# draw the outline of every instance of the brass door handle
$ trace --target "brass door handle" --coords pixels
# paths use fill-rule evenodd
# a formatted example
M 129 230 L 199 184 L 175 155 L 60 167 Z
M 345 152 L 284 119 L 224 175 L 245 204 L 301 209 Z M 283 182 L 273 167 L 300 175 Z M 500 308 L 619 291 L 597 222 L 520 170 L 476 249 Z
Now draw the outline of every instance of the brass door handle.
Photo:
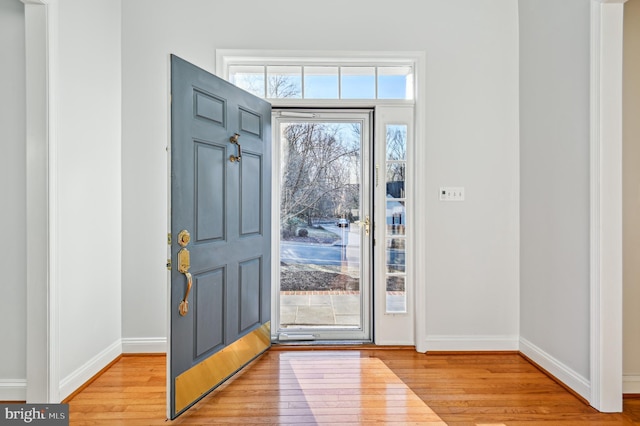
M 185 316 L 188 312 L 189 308 L 188 301 L 188 297 L 192 287 L 193 282 L 191 273 L 188 272 L 190 267 L 190 251 L 185 247 L 189 242 L 190 238 L 187 231 L 182 231 L 179 235 L 185 238 L 179 238 L 179 243 L 184 247 L 177 253 L 178 263 L 178 272 L 184 274 L 187 279 L 187 286 L 184 298 L 179 305 L 179 312 L 181 316 Z
M 186 275 L 187 281 L 187 287 L 185 295 L 182 301 L 180 302 L 179 307 L 179 312 L 181 316 L 185 316 L 188 312 L 189 308 L 188 298 L 190 291 L 192 287 L 192 277 L 191 273 L 187 272 L 184 272 L 185 277 Z
M 364 227 L 365 231 L 365 236 L 369 236 L 370 234 L 370 229 L 371 221 L 370 223 L 370 218 L 367 214 L 365 217 L 364 223 L 363 221 L 356 221 L 355 224 L 361 227 Z
M 230 154 L 229 160 L 232 162 L 238 162 L 241 160 L 242 154 L 241 146 L 238 140 L 240 136 L 237 132 L 234 135 L 229 138 L 230 142 L 236 145 L 237 145 L 237 150 L 238 154 L 237 156 L 231 155 Z

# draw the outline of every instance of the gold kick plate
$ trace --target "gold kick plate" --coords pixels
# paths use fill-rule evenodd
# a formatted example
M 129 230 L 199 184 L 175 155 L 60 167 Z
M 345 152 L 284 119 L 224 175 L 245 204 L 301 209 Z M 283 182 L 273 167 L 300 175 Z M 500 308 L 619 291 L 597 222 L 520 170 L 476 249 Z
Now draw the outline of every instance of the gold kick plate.
M 175 410 L 176 414 L 183 410 L 195 400 L 223 381 L 270 347 L 271 343 L 270 337 L 271 323 L 267 322 L 260 327 L 247 334 L 179 375 L 175 379 Z

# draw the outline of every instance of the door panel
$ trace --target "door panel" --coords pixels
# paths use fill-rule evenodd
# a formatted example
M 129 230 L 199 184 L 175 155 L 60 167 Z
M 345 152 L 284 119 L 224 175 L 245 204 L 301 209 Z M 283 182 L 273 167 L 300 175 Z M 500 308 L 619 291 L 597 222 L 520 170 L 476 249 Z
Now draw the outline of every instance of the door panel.
M 269 347 L 270 309 L 270 163 L 270 119 L 271 109 L 268 103 L 177 57 L 171 56 L 171 242 L 170 340 L 168 366 L 168 416 L 173 419 Z M 181 238 L 183 230 L 189 232 L 190 239 Z M 233 143 L 234 133 L 238 143 Z
M 224 325 L 224 311 L 223 307 L 224 293 L 224 269 L 220 268 L 197 277 L 194 290 L 194 301 L 197 305 L 195 310 L 196 320 L 196 357 L 200 357 L 208 352 L 215 350 L 224 344 L 222 323 Z
M 225 220 L 224 198 L 225 190 L 225 147 L 201 143 L 196 143 L 196 160 L 197 164 L 196 189 L 196 241 L 200 242 L 208 240 L 220 240 L 224 238 Z
M 259 206 L 264 195 L 262 191 L 263 186 L 262 179 L 262 164 L 261 157 L 252 153 L 247 153 L 246 148 L 242 155 L 242 160 L 243 164 L 241 180 L 241 228 L 240 232 L 243 237 L 260 234 L 263 221 L 261 216 L 262 212 Z
M 240 308 L 239 312 L 240 326 L 241 331 L 249 329 L 260 323 L 260 299 L 262 258 L 255 258 L 239 263 L 240 273 Z

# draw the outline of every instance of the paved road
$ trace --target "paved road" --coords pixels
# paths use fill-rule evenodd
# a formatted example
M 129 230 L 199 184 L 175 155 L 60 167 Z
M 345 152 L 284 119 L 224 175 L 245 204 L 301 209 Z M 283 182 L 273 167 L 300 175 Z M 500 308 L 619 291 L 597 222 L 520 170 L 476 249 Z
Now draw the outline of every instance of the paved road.
M 350 244 L 350 228 L 340 228 L 333 224 L 322 224 L 326 230 L 332 232 L 341 237 L 341 241 L 337 241 L 332 245 L 326 245 L 309 243 L 281 242 L 281 261 L 286 263 L 309 264 L 339 266 L 348 259 L 351 266 L 357 266 L 359 262 L 357 253 L 359 245 Z M 358 240 L 357 235 L 352 235 L 351 240 Z
M 281 242 L 280 250 L 281 254 L 281 261 L 285 263 L 310 264 L 339 266 L 346 257 L 346 247 L 342 246 L 326 246 L 308 243 L 299 243 Z
M 332 224 L 323 224 L 324 228 L 343 238 L 332 245 L 326 245 L 309 243 L 281 241 L 280 250 L 280 258 L 282 262 L 290 264 L 309 264 L 329 266 L 344 266 L 346 261 L 350 267 L 358 267 L 360 263 L 360 245 L 358 228 L 352 224 L 352 228 L 339 228 Z M 405 269 L 405 254 L 404 249 L 387 248 L 386 253 L 386 261 L 389 269 L 395 272 L 403 272 Z
M 285 263 L 325 265 L 334 266 L 342 266 L 344 261 L 348 261 L 350 266 L 359 266 L 359 235 L 357 228 L 340 228 L 333 224 L 322 223 L 322 226 L 328 231 L 332 232 L 341 237 L 341 241 L 337 241 L 332 245 L 327 245 L 308 243 L 289 242 L 281 241 L 280 252 L 281 261 Z

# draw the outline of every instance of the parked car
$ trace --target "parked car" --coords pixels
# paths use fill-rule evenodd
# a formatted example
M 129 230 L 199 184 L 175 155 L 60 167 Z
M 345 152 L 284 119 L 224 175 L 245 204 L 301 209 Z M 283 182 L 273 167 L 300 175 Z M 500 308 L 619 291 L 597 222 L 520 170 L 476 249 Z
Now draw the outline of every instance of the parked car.
M 337 221 L 336 225 L 339 227 L 349 227 L 349 223 L 347 219 L 341 218 Z

